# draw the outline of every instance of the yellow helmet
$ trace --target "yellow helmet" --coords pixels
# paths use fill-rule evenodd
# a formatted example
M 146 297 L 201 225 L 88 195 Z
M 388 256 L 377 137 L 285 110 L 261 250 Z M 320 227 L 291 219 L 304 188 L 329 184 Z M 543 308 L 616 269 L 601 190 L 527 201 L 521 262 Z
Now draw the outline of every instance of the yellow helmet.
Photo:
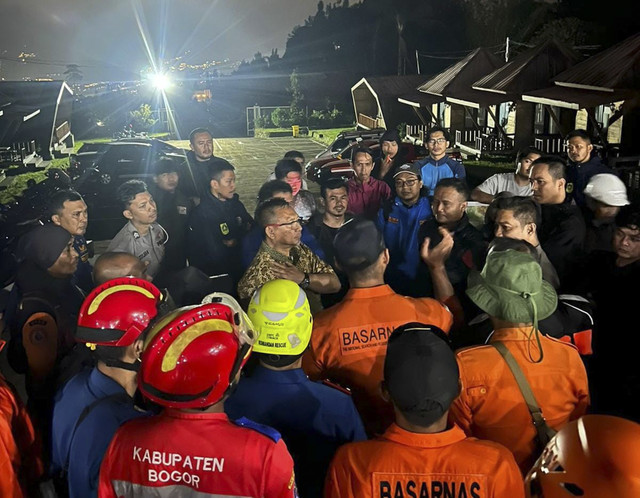
M 254 352 L 287 356 L 296 356 L 302 354 L 310 341 L 313 322 L 308 301 L 305 293 L 297 284 L 290 280 L 278 279 L 266 283 L 254 293 L 248 307 L 248 315 L 259 335 L 258 341 L 254 345 Z

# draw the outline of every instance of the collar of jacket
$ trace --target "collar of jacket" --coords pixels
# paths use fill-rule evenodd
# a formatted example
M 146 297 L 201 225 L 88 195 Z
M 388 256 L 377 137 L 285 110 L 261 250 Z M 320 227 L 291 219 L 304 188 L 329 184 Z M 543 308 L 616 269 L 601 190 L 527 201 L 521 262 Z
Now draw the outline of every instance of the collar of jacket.
M 408 446 L 427 448 L 436 448 L 449 446 L 458 442 L 462 441 L 467 438 L 462 429 L 455 425 L 442 432 L 434 433 L 415 433 L 407 431 L 403 429 L 394 423 L 384 433 L 380 438 Z
M 254 370 L 251 377 L 259 381 L 263 381 L 276 384 L 297 384 L 307 382 L 308 379 L 302 368 L 298 368 L 289 370 L 272 370 L 259 364 Z

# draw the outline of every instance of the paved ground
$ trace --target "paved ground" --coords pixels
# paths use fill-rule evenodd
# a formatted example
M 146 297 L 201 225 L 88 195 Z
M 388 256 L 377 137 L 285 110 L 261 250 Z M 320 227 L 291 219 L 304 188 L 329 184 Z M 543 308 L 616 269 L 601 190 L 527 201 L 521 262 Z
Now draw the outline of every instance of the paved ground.
M 255 210 L 257 192 L 274 168 L 277 160 L 283 157 L 284 153 L 290 150 L 297 150 L 303 153 L 307 161 L 326 148 L 326 146 L 308 138 L 281 137 L 279 138 L 238 138 L 218 139 L 214 140 L 214 154 L 230 161 L 237 168 L 237 191 L 250 214 Z M 188 141 L 172 141 L 171 144 L 184 148 L 189 148 Z M 318 189 L 317 185 L 310 183 L 309 188 L 313 191 Z
M 278 137 L 280 138 L 231 138 L 214 140 L 214 155 L 227 159 L 236 167 L 237 183 L 237 190 L 241 200 L 251 215 L 255 212 L 257 194 L 260 187 L 265 181 L 274 168 L 277 160 L 283 157 L 284 153 L 290 150 L 296 150 L 302 152 L 307 160 L 311 159 L 319 152 L 325 149 L 325 145 L 308 138 Z M 105 251 L 110 241 L 94 241 L 94 249 L 96 257 Z M 169 141 L 173 146 L 189 149 L 189 141 Z M 309 181 L 309 189 L 315 193 L 319 192 L 319 186 Z

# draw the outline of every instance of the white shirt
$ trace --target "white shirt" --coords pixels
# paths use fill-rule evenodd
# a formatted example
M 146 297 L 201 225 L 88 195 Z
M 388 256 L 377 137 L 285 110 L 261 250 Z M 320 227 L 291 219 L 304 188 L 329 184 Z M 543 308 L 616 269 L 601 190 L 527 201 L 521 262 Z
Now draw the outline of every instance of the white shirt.
M 517 196 L 531 196 L 533 193 L 530 182 L 523 186 L 518 185 L 515 180 L 515 175 L 512 171 L 508 173 L 498 173 L 488 178 L 481 184 L 477 188 L 483 192 L 494 196 L 499 193 L 507 191 Z

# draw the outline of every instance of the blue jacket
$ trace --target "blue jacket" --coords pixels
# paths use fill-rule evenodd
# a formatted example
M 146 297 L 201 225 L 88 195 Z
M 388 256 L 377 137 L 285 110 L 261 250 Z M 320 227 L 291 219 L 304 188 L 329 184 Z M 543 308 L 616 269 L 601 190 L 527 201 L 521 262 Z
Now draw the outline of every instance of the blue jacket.
M 97 368 L 81 372 L 72 378 L 56 395 L 53 415 L 52 436 L 52 466 L 54 470 L 68 469 L 68 478 L 70 497 L 84 497 L 97 496 L 97 488 L 100 466 L 108 445 L 119 426 L 126 421 L 149 414 L 135 409 L 133 401 L 119 384 L 99 371 Z M 105 400 L 96 405 L 78 425 L 79 419 L 84 409 L 99 399 Z
M 414 164 L 418 165 L 421 169 L 421 175 L 423 184 L 428 190 L 428 196 L 432 197 L 436 186 L 439 181 L 444 178 L 457 178 L 466 179 L 466 172 L 462 162 L 456 160 L 446 155 L 444 157 L 436 161 L 431 156 L 417 161 Z
M 320 383 L 310 381 L 301 369 L 274 371 L 258 365 L 249 376 L 243 376 L 237 388 L 225 404 L 225 410 L 231 420 L 244 416 L 258 423 L 271 426 L 280 432 L 295 462 L 296 481 L 300 491 L 300 497 L 321 497 L 325 475 L 332 457 L 339 446 L 348 442 L 365 440 L 366 436 L 362 422 L 349 395 Z
M 409 208 L 397 196 L 391 204 L 386 204 L 379 211 L 377 224 L 383 234 L 385 243 L 390 253 L 390 259 L 385 278 L 396 292 L 405 293 L 395 289 L 403 282 L 407 284 L 415 279 L 420 260 L 418 234 L 421 225 L 432 216 L 431 204 L 428 197 L 424 196 L 419 198 L 418 202 Z
M 576 204 L 581 207 L 585 206 L 585 202 L 584 189 L 589 181 L 594 175 L 604 173 L 615 174 L 614 170 L 603 164 L 598 156 L 594 155 L 587 161 L 583 163 L 575 163 L 571 161 L 567 162 L 566 175 L 567 182 L 566 187 L 567 196 L 571 199 L 575 200 Z
M 263 240 L 263 229 L 257 222 L 244 237 L 242 241 L 242 268 L 244 272 L 250 265 L 258 252 Z M 325 260 L 325 255 L 319 243 L 307 227 L 303 225 L 301 236 L 301 242 L 308 247 L 320 258 Z M 330 265 L 333 262 L 327 261 Z

